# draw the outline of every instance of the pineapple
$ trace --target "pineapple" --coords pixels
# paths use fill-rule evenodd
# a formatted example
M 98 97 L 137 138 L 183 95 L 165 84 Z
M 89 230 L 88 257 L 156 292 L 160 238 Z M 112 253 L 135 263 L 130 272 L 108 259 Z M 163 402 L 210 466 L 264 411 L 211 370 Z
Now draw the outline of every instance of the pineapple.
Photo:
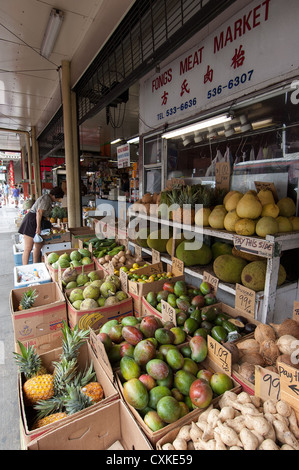
M 102 387 L 98 382 L 91 382 L 81 388 L 81 392 L 90 397 L 94 404 L 95 403 L 100 402 L 103 398 L 104 395 Z
M 37 429 L 47 425 L 58 421 L 68 416 L 67 415 L 65 412 L 58 412 L 37 420 L 34 424 L 33 429 Z
M 52 374 L 41 374 L 43 375 L 38 375 L 31 378 L 26 381 L 23 385 L 23 391 L 24 395 L 25 403 L 32 406 L 40 400 L 47 400 L 54 396 L 54 378 Z
M 34 288 L 32 291 L 31 287 L 27 292 L 24 292 L 21 298 L 18 309 L 20 310 L 24 310 L 32 308 L 36 299 L 39 296 L 36 294 L 36 290 Z
M 45 368 L 42 364 L 41 358 L 39 356 L 36 352 L 35 348 L 27 343 L 27 346 L 25 348 L 24 344 L 19 341 L 17 341 L 20 349 L 20 353 L 14 352 L 15 360 L 21 374 L 22 372 L 27 380 L 37 375 L 46 374 L 47 372 Z

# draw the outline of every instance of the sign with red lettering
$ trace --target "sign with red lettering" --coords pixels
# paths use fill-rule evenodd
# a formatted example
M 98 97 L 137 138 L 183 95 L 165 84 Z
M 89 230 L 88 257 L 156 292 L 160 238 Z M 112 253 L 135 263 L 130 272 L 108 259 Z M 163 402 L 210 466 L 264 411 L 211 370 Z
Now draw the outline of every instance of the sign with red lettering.
M 152 75 L 141 81 L 140 94 L 140 109 L 146 109 L 146 118 L 140 122 L 140 133 L 146 133 L 153 128 L 180 121 L 201 111 L 242 96 L 274 83 L 281 82 L 283 77 L 298 77 L 297 45 L 293 33 L 297 28 L 297 19 L 299 15 L 299 1 L 289 0 L 287 6 L 280 0 L 254 0 L 233 15 L 207 36 L 205 31 L 198 32 L 192 39 L 194 46 L 170 62 L 165 61 L 159 72 L 153 71 Z M 287 44 L 287 53 L 284 51 Z

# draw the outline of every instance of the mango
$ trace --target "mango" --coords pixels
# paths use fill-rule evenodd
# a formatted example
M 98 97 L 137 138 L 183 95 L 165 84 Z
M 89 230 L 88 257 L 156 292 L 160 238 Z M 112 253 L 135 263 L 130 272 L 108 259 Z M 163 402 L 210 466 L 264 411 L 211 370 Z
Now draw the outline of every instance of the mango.
M 138 323 L 138 319 L 134 316 L 132 315 L 128 315 L 130 316 L 123 317 L 121 321 L 121 324 L 124 326 L 134 326 Z
M 201 362 L 206 358 L 208 350 L 207 347 L 207 343 L 205 339 L 201 336 L 195 336 L 190 339 L 189 343 L 191 350 L 191 359 L 192 359 L 197 363 Z
M 180 413 L 180 418 L 182 418 L 182 417 L 187 415 L 189 412 L 190 411 L 188 405 L 182 401 L 179 401 Z
M 166 378 L 168 376 L 169 372 L 169 368 L 167 364 L 167 363 L 162 360 L 158 359 L 151 359 L 146 365 L 146 370 L 148 374 L 152 376 L 155 380 L 162 380 Z
M 112 345 L 112 341 L 108 334 L 106 333 L 99 333 L 97 336 L 97 337 L 104 345 L 105 351 L 107 352 L 111 349 Z
M 177 346 L 173 344 L 161 344 L 159 347 L 159 353 L 160 351 L 165 359 L 167 354 L 167 353 L 169 349 L 177 349 Z
M 124 326 L 122 329 L 122 335 L 124 340 L 131 344 L 135 346 L 137 344 L 143 339 L 143 335 L 142 333 L 137 327 L 133 326 Z
M 198 372 L 198 366 L 196 362 L 193 359 L 189 358 L 184 358 L 184 361 L 182 369 L 186 371 L 191 373 L 192 375 L 196 376 L 196 375 Z
M 152 341 L 150 341 L 146 339 L 143 340 L 142 340 L 135 346 L 133 355 L 134 359 L 139 366 L 144 367 L 148 361 L 156 357 L 156 348 Z
M 157 404 L 160 399 L 165 396 L 172 396 L 171 392 L 169 388 L 165 386 L 158 385 L 150 390 L 149 393 L 149 399 L 148 406 L 156 410 L 157 408 Z
M 189 395 L 192 402 L 197 408 L 205 408 L 209 406 L 212 400 L 213 396 L 213 392 L 211 386 L 204 380 L 200 379 L 196 379 L 191 385 Z
M 144 373 L 139 376 L 139 380 L 143 383 L 148 391 L 149 391 L 153 388 L 157 386 L 157 384 L 154 378 L 149 375 Z
M 184 364 L 184 358 L 182 354 L 180 353 L 178 349 L 169 349 L 166 355 L 166 360 L 169 366 L 174 370 L 178 370 L 182 368 Z
M 121 349 L 121 345 L 119 344 L 112 344 L 112 345 L 111 349 L 107 353 L 109 361 L 112 363 L 116 363 L 116 362 L 120 361 L 121 357 L 120 353 Z
M 170 424 L 178 420 L 180 416 L 180 407 L 178 401 L 172 396 L 166 396 L 162 398 L 158 401 L 157 408 L 157 412 L 161 419 L 165 422 Z
M 184 330 L 178 326 L 176 327 L 172 327 L 170 330 L 174 335 L 175 338 L 173 344 L 176 345 L 180 344 L 184 342 L 186 338 L 186 334 Z
M 151 315 L 147 315 L 142 318 L 142 319 L 140 323 L 140 330 L 146 338 L 153 337 L 154 337 L 155 331 L 160 327 L 160 323 L 157 317 L 155 317 Z
M 214 393 L 218 395 L 225 393 L 225 391 L 230 390 L 234 387 L 233 381 L 232 380 L 227 374 L 223 373 L 214 373 L 211 378 L 210 381 L 210 385 Z
M 174 333 L 170 330 L 166 328 L 157 328 L 155 332 L 155 337 L 157 341 L 161 344 L 173 344 L 175 339 Z
M 146 425 L 154 432 L 155 432 L 163 428 L 166 424 L 160 417 L 157 412 L 158 411 L 153 410 L 152 411 L 148 411 L 143 418 Z
M 100 333 L 104 333 L 109 334 L 110 328 L 114 325 L 118 325 L 118 321 L 114 319 L 112 320 L 111 320 L 107 322 L 101 327 L 100 332 Z
M 121 358 L 120 363 L 120 371 L 122 375 L 125 380 L 129 380 L 133 378 L 137 378 L 140 376 L 141 372 L 140 366 L 137 363 L 134 359 L 134 358 L 127 356 L 125 356 Z
M 134 346 L 125 341 L 124 340 L 121 344 L 120 342 L 120 355 L 121 357 L 128 356 L 133 357 L 134 351 Z
M 109 331 L 109 337 L 110 337 L 112 342 L 114 343 L 118 343 L 122 342 L 123 338 L 122 334 L 122 330 L 123 326 L 120 324 L 116 324 L 118 325 L 112 325 L 112 326 Z
M 144 408 L 148 405 L 149 395 L 148 397 L 148 392 L 144 384 L 137 378 L 133 378 L 124 383 L 123 388 L 123 394 L 126 401 L 133 407 L 138 410 L 142 410 Z
M 191 385 L 196 379 L 195 375 L 194 375 L 187 371 L 183 369 L 181 369 L 176 372 L 174 376 L 174 387 L 176 388 L 185 396 L 189 395 L 189 390 Z
M 156 379 L 157 385 L 161 386 L 165 386 L 170 389 L 171 389 L 173 385 L 174 375 L 172 370 L 167 363 L 168 369 L 168 374 L 166 378 L 162 379 Z
M 174 285 L 174 294 L 179 297 L 187 294 L 187 285 L 185 281 L 176 281 Z
M 195 319 L 191 317 L 190 317 L 188 318 L 187 318 L 184 324 L 184 330 L 187 335 L 193 335 L 193 334 L 197 328 L 198 329 L 200 325 L 200 322 L 199 322 Z

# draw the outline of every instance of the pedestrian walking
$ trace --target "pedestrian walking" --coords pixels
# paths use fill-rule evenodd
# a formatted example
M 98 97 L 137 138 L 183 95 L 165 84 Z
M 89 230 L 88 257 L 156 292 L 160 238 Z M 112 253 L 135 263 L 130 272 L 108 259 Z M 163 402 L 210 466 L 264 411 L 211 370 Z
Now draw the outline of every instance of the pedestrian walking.
M 12 193 L 15 205 L 15 208 L 18 208 L 19 201 L 20 191 L 17 184 L 15 184 L 13 190 L 13 192 Z

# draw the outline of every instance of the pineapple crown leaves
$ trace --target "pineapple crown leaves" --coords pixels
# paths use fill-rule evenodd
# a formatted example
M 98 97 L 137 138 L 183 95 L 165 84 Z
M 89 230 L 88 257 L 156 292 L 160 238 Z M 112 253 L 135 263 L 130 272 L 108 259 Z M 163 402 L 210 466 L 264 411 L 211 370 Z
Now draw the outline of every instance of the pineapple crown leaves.
M 66 385 L 66 394 L 64 398 L 64 404 L 66 413 L 71 415 L 88 407 L 94 404 L 93 403 L 92 399 L 87 395 L 82 392 L 80 386 L 77 386 L 73 385 Z
M 79 372 L 77 376 L 75 378 L 73 384 L 77 387 L 83 387 L 87 385 L 89 383 L 96 379 L 96 374 L 94 370 L 92 360 L 89 368 L 86 364 L 85 370 L 83 372 Z
M 57 396 L 64 394 L 66 389 L 66 386 L 74 381 L 77 374 L 77 359 L 75 358 L 69 360 L 65 357 L 60 360 L 62 361 L 56 362 L 56 361 L 52 363 L 54 367 L 54 395 Z
M 29 379 L 38 373 L 42 366 L 42 362 L 34 347 L 29 345 L 29 342 L 26 346 L 18 340 L 17 341 L 18 345 L 20 349 L 20 353 L 14 352 L 13 353 L 15 361 L 19 368 L 20 373 L 24 373 L 26 379 Z
M 65 358 L 68 360 L 72 360 L 73 358 L 77 358 L 80 348 L 85 341 L 89 335 L 89 330 L 80 330 L 76 324 L 73 330 L 70 329 L 65 321 L 63 321 L 62 334 L 63 332 L 63 343 L 62 347 L 63 351 L 60 359 Z
M 50 415 L 54 413 L 61 412 L 64 410 L 64 402 L 65 398 L 62 394 L 61 396 L 54 396 L 48 399 L 44 400 L 39 400 L 34 406 L 34 408 L 37 412 L 36 421 Z
M 31 287 L 28 291 L 24 292 L 22 296 L 20 301 L 20 305 L 22 308 L 23 309 L 27 309 L 32 307 L 35 301 L 38 296 L 38 294 L 36 294 L 36 290 L 34 288 L 32 291 Z

